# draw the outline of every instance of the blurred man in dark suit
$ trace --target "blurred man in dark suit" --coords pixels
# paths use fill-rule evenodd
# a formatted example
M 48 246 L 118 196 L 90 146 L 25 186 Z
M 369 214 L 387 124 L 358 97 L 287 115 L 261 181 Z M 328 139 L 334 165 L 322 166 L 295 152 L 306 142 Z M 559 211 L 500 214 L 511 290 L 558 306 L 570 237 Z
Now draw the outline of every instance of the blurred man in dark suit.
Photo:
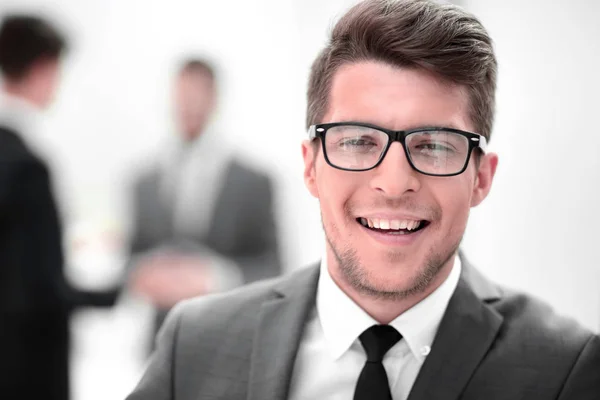
M 177 302 L 194 296 L 226 290 L 242 284 L 278 275 L 280 271 L 276 234 L 273 216 L 272 186 L 269 178 L 246 165 L 223 146 L 223 137 L 209 125 L 216 103 L 216 82 L 214 69 L 205 60 L 191 59 L 183 63 L 176 78 L 174 89 L 174 109 L 177 133 L 159 157 L 160 161 L 142 176 L 136 184 L 134 196 L 135 221 L 131 248 L 133 269 L 131 283 L 134 290 L 148 298 L 157 308 L 156 329 L 160 325 L 167 311 Z
M 69 285 L 64 276 L 61 226 L 51 186 L 51 177 L 45 161 L 36 150 L 35 126 L 41 110 L 46 109 L 51 103 L 59 81 L 60 58 L 65 49 L 65 39 L 48 23 L 40 18 L 27 16 L 7 16 L 0 27 L 0 68 L 2 75 L 2 91 L 0 99 L 0 358 L 0 398 L 62 400 L 69 399 L 68 361 L 69 357 L 69 315 L 75 307 L 84 305 L 109 306 L 115 302 L 116 292 L 95 293 L 78 290 Z

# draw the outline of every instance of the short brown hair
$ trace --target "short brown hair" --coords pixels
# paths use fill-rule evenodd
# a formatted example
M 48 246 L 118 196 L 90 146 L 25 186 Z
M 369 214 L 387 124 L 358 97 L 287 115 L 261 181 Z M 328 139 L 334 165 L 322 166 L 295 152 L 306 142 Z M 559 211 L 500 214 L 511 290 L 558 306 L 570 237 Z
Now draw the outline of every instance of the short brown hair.
M 190 72 L 194 72 L 201 73 L 205 75 L 214 83 L 216 78 L 215 74 L 215 70 L 209 61 L 203 59 L 197 58 L 189 58 L 180 64 L 179 74 Z
M 497 64 L 489 35 L 477 18 L 456 6 L 440 4 L 425 0 L 366 0 L 351 8 L 336 24 L 327 45 L 321 52 L 312 65 L 307 96 L 307 126 L 320 123 L 327 110 L 329 95 L 334 74 L 341 65 L 366 60 L 380 61 L 396 66 L 427 70 L 447 82 L 463 86 L 468 94 L 470 106 L 469 115 L 477 132 L 490 139 L 494 115 Z
M 28 15 L 10 15 L 5 17 L 0 25 L 0 70 L 5 77 L 12 80 L 20 80 L 27 74 L 34 63 L 43 59 L 58 59 L 66 49 L 66 40 L 58 30 L 47 21 L 39 17 Z

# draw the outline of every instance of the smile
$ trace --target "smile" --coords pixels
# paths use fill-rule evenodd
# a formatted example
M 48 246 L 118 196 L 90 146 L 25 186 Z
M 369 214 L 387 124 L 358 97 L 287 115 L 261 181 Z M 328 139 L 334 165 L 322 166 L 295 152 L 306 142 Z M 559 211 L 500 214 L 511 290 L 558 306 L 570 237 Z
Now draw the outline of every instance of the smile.
M 429 221 L 423 220 L 403 220 L 399 219 L 367 218 L 360 217 L 355 220 L 364 227 L 375 232 L 393 235 L 408 235 L 413 234 L 425 228 L 429 225 Z

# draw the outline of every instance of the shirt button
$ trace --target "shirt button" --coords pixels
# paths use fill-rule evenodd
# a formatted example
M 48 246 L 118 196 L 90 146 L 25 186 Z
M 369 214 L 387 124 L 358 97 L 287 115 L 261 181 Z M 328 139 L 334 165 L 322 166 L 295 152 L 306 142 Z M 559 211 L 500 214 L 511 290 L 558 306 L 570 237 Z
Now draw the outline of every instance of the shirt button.
M 424 356 L 430 355 L 429 354 L 431 350 L 430 346 L 425 346 L 421 348 L 421 354 Z

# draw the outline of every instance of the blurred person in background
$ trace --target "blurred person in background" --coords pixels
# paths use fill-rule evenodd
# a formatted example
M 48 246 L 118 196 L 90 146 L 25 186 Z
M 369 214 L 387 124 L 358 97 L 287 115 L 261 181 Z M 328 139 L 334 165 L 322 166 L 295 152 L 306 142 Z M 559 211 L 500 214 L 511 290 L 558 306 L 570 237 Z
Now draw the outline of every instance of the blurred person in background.
M 600 337 L 531 296 L 502 287 L 484 277 L 459 250 L 471 209 L 483 203 L 491 189 L 499 157 L 485 147 L 493 131 L 497 64 L 490 36 L 477 18 L 458 7 L 427 0 L 366 0 L 353 7 L 337 22 L 326 45 L 314 61 L 309 79 L 307 109 L 307 139 L 302 143 L 306 189 L 319 201 L 327 248 L 320 263 L 285 276 L 228 293 L 182 302 L 168 317 L 148 369 L 129 400 L 237 399 L 420 400 L 479 400 L 483 399 L 594 400 L 600 399 Z
M 195 296 L 226 290 L 242 284 L 278 275 L 280 270 L 274 218 L 272 185 L 269 178 L 245 165 L 224 147 L 222 133 L 214 130 L 209 124 L 216 105 L 217 93 L 215 71 L 206 60 L 191 59 L 183 63 L 177 74 L 173 90 L 175 119 L 178 131 L 171 139 L 171 145 L 157 158 L 163 160 L 141 176 L 135 185 L 133 202 L 134 210 L 134 225 L 131 243 L 131 286 L 133 291 L 144 296 L 157 308 L 156 325 L 157 331 L 169 309 L 177 302 Z
M 91 292 L 76 289 L 67 282 L 64 275 L 61 224 L 51 184 L 51 175 L 46 162 L 36 150 L 36 134 L 41 122 L 39 114 L 51 104 L 59 83 L 60 61 L 66 47 L 65 39 L 51 24 L 38 17 L 22 15 L 12 15 L 4 17 L 0 27 L 0 67 L 2 82 L 0 97 L 0 388 L 0 398 L 65 400 L 69 398 L 69 315 L 77 306 L 111 306 L 116 300 L 117 291 Z

